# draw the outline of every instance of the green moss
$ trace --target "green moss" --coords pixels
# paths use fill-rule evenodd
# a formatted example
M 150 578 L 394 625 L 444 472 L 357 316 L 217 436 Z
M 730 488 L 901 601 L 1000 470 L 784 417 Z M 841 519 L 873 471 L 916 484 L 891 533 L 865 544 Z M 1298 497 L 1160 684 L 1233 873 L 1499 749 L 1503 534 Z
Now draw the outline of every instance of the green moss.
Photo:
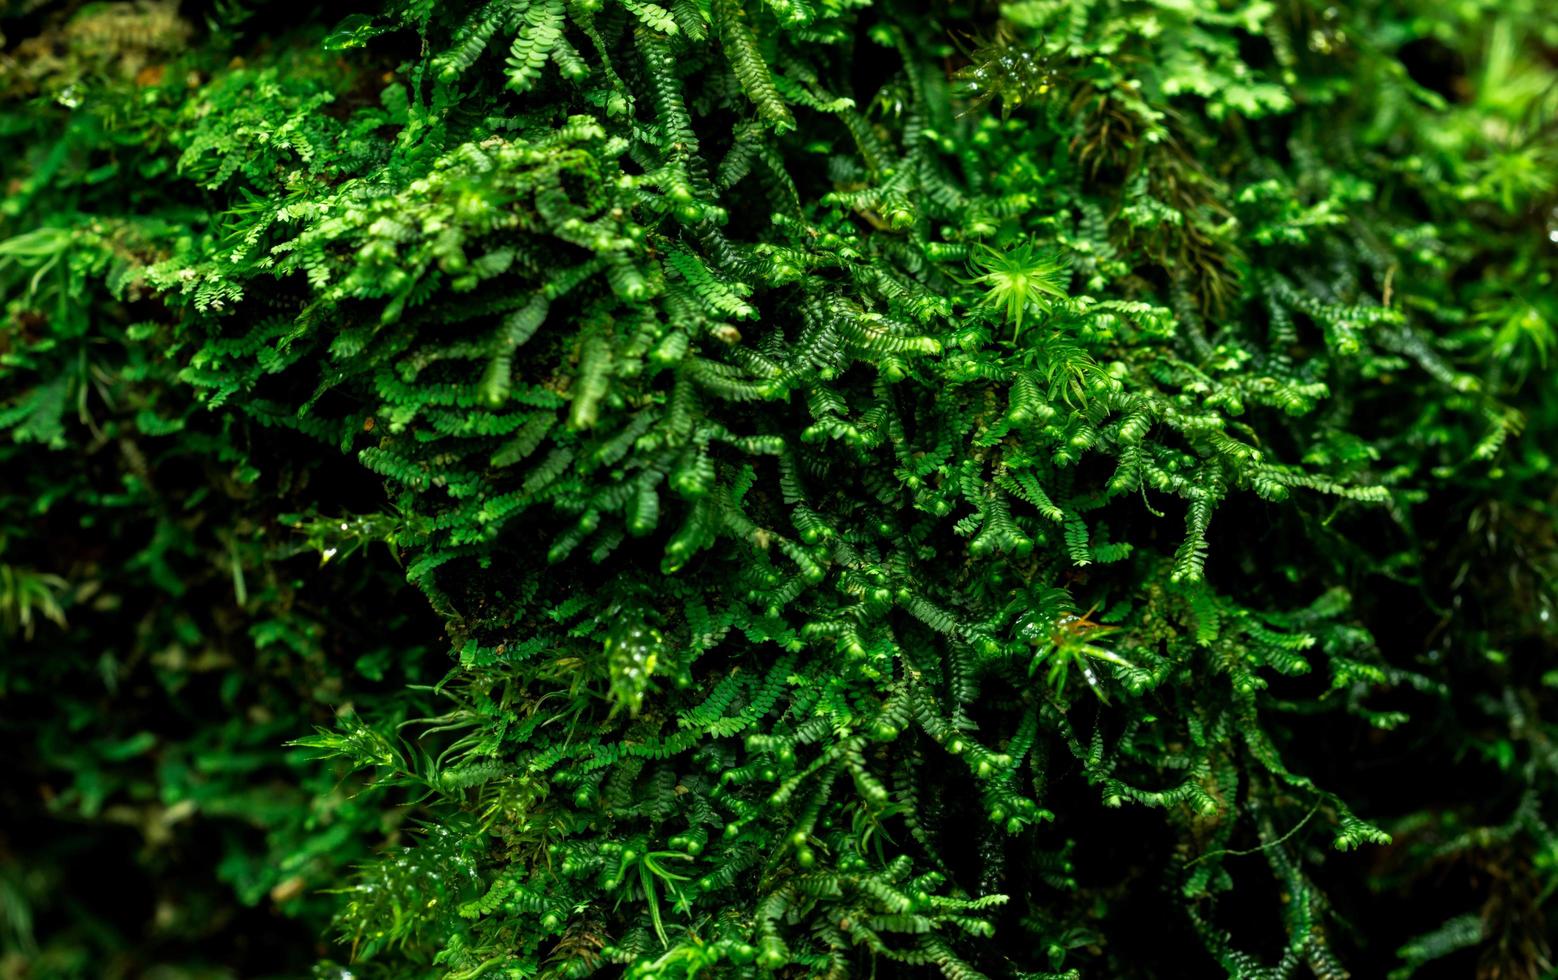
M 10 968 L 57 976 L 172 968 L 394 977 L 737 976 L 1406 976 L 1423 964 L 1503 976 L 1543 976 L 1554 919 L 1554 525 L 1552 341 L 1558 37 L 1539 3 L 1029 2 L 983 7 L 818 0 L 392 2 L 333 21 L 266 4 L 148 2 L 0 7 L 0 148 L 9 187 L 0 214 L 0 622 L 2 725 L 27 777 L 4 794 L 0 918 Z M 158 911 L 129 913 L 76 880 L 104 852 L 145 873 Z M 243 950 L 224 937 L 259 928 L 281 937 Z

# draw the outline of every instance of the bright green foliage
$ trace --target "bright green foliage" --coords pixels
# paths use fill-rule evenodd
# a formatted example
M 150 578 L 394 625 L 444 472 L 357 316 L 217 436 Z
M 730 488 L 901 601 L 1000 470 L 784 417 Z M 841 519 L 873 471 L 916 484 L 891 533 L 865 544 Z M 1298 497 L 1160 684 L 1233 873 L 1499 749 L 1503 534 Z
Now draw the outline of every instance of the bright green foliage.
M 1546 975 L 1558 877 L 1557 629 L 1552 272 L 1558 256 L 1558 34 L 1541 3 L 1032 0 L 995 7 L 832 0 L 399 0 L 358 10 L 142 1 L 0 6 L 0 147 L 8 193 L 0 211 L 0 698 L 30 781 L 0 799 L 30 837 L 125 821 L 142 831 L 141 866 L 182 881 L 177 842 L 206 838 L 239 902 L 297 916 L 301 940 L 261 967 L 363 977 L 1342 977 L 1448 968 L 1508 978 Z M 67 847 L 22 847 L 0 831 L 0 934 L 23 971 L 84 976 L 122 947 L 130 974 L 154 962 L 102 906 L 66 911 L 83 856 Z M 217 899 L 166 899 L 188 966 L 225 961 L 196 923 Z
M 1047 255 L 1037 252 L 1031 244 L 1025 243 L 1003 253 L 981 242 L 975 260 L 982 272 L 972 282 L 987 288 L 982 304 L 1004 307 L 1007 318 L 1013 323 L 1014 339 L 1021 331 L 1023 316 L 1032 305 L 1046 312 L 1051 309 L 1056 299 L 1067 299 L 1067 294 L 1062 285 L 1066 271 L 1063 261 L 1053 254 Z

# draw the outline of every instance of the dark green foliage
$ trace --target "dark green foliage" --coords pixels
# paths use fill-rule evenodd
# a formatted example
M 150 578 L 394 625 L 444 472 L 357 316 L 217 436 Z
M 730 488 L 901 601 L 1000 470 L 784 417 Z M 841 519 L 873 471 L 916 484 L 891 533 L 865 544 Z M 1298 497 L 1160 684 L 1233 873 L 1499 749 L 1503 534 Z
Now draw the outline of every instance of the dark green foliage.
M 1105 0 L 966 7 L 823 0 L 397 2 L 317 16 L 278 4 L 135 2 L 0 6 L 0 144 L 8 192 L 0 213 L 1 724 L 23 763 L 0 833 L 0 966 L 29 975 L 135 975 L 159 963 L 391 977 L 1040 977 L 1549 976 L 1558 858 L 1554 687 L 1558 402 L 1550 366 L 1558 228 L 1558 36 L 1540 4 Z M 139 828 L 135 863 L 177 893 L 132 922 L 72 882 L 93 859 L 66 843 L 65 825 Z M 248 955 L 223 939 L 255 905 L 295 918 L 294 938 Z

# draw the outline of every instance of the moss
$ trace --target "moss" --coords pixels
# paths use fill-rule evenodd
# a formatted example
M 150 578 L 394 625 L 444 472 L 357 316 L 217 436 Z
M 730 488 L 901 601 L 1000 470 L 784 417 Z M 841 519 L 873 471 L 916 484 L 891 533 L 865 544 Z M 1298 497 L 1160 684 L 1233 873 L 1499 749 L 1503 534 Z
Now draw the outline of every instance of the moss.
M 24 779 L 5 789 L 0 911 L 9 969 L 64 976 L 170 969 L 370 976 L 1228 976 L 1545 975 L 1552 921 L 1554 509 L 1552 340 L 1558 38 L 1537 5 L 1263 2 L 938 4 L 400 0 L 335 18 L 262 3 L 31 4 L 2 10 L 0 324 L 0 697 Z M 141 901 L 113 901 L 79 882 L 106 854 L 139 877 Z

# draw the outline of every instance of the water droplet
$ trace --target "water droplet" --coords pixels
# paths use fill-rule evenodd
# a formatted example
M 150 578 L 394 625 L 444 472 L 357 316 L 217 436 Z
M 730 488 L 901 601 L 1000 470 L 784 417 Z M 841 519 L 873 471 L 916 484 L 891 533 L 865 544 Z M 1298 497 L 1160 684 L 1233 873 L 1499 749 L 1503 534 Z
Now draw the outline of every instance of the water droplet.
M 343 50 L 363 46 L 380 31 L 374 27 L 373 18 L 365 14 L 353 14 L 341 21 L 332 32 L 323 39 L 322 46 L 327 50 Z

